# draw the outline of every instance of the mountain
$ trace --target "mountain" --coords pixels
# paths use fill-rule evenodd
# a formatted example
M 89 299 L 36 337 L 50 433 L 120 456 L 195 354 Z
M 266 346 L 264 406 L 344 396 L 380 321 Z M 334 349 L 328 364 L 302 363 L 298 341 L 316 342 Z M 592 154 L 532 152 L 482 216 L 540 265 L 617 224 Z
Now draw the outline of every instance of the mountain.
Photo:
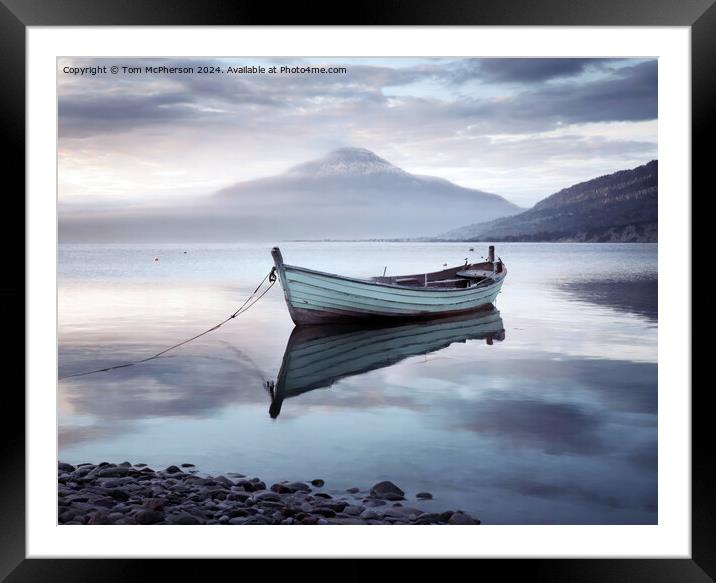
M 59 234 L 61 242 L 150 242 L 169 241 L 226 242 L 250 240 L 415 238 L 428 233 L 446 230 L 470 217 L 490 220 L 518 213 L 523 209 L 497 195 L 460 186 L 441 178 L 411 174 L 366 149 L 358 148 L 340 148 L 319 159 L 300 164 L 276 176 L 236 183 L 208 197 L 168 208 L 129 208 L 116 210 L 82 212 L 64 205 L 60 209 Z
M 510 217 L 487 222 L 480 222 L 446 232 L 438 239 L 474 241 L 571 241 L 657 242 L 658 229 L 658 162 L 654 160 L 646 164 L 630 170 L 625 170 L 583 182 L 562 190 L 542 200 L 531 209 Z
M 298 165 L 277 176 L 237 183 L 217 193 L 216 199 L 229 212 L 242 213 L 246 208 L 254 222 L 246 227 L 254 228 L 265 218 L 285 238 L 359 238 L 416 237 L 435 230 L 446 229 L 469 216 L 479 216 L 489 220 L 519 213 L 522 209 L 498 195 L 459 186 L 443 178 L 411 174 L 364 148 L 340 148 L 321 158 Z

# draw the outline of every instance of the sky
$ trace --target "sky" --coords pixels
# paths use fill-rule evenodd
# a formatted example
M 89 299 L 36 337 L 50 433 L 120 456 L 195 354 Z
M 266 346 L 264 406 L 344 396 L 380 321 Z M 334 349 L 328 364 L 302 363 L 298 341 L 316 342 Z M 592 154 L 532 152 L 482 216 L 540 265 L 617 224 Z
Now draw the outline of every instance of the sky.
M 252 58 L 92 59 L 58 58 L 58 198 L 63 211 L 171 206 L 210 195 L 234 183 L 278 174 L 293 166 L 346 146 L 367 148 L 408 172 L 442 177 L 460 185 L 498 194 L 523 207 L 530 207 L 543 198 L 573 184 L 619 170 L 632 168 L 657 158 L 657 59 L 491 58 L 400 58 L 268 59 Z M 345 73 L 228 73 L 228 67 L 344 67 Z M 194 67 L 195 73 L 145 73 L 144 66 Z M 76 74 L 73 69 L 106 66 L 106 72 Z M 201 67 L 221 67 L 222 73 L 197 73 Z M 128 73 L 121 67 L 140 67 L 141 73 Z

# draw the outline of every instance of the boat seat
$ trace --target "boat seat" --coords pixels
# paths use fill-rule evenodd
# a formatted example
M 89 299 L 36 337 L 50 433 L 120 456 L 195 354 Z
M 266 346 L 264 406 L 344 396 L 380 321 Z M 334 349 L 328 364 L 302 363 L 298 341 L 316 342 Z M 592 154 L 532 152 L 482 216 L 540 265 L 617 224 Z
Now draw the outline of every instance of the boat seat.
M 443 287 L 448 288 L 463 287 L 467 287 L 469 281 L 465 278 L 455 278 L 453 279 L 448 279 L 432 281 L 428 281 L 427 287 Z
M 494 275 L 494 272 L 491 270 L 472 268 L 466 269 L 456 272 L 456 276 L 464 278 L 472 279 L 490 277 Z

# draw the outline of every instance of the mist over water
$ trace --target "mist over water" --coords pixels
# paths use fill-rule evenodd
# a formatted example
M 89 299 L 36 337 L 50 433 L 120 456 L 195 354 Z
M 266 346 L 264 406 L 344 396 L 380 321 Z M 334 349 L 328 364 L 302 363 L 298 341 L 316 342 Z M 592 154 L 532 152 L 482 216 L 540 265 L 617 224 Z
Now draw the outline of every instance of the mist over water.
M 306 345 L 291 337 L 293 328 L 278 284 L 254 308 L 215 332 L 151 362 L 127 368 L 63 380 L 59 384 L 59 459 L 68 462 L 145 462 L 156 469 L 188 461 L 207 473 L 239 472 L 271 481 L 323 478 L 329 491 L 368 486 L 388 478 L 406 491 L 410 506 L 464 509 L 487 523 L 657 523 L 657 248 L 655 244 L 594 244 L 500 243 L 496 247 L 509 272 L 497 305 L 505 338 L 430 328 L 417 345 L 411 331 L 370 329 L 350 338 L 317 332 L 326 341 L 334 341 L 362 360 L 349 375 L 330 362 L 310 378 L 318 386 L 283 399 L 279 414 L 272 419 L 265 381 L 277 381 L 286 353 Z M 61 245 L 59 257 L 59 376 L 144 358 L 216 324 L 235 311 L 271 267 L 270 243 L 200 245 Z M 486 256 L 487 246 L 479 243 L 353 243 L 280 243 L 286 263 L 357 277 L 430 271 Z M 386 362 L 378 362 L 363 340 L 389 334 Z M 420 490 L 432 492 L 434 501 L 413 501 Z

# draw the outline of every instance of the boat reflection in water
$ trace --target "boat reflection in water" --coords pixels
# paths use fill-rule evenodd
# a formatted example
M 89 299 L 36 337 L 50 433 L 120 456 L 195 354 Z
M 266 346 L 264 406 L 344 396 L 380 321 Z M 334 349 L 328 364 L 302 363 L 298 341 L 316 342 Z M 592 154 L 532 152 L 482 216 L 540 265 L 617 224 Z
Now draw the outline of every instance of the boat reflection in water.
M 271 399 L 269 413 L 272 419 L 278 417 L 284 399 L 296 396 L 315 389 L 329 387 L 340 379 L 365 373 L 392 365 L 412 356 L 428 354 L 458 342 L 483 338 L 490 345 L 495 341 L 502 341 L 505 337 L 503 322 L 498 309 L 491 307 L 485 310 L 465 315 L 417 321 L 411 323 L 336 325 L 297 327 L 292 332 L 287 344 L 278 377 L 275 383 L 266 383 Z

